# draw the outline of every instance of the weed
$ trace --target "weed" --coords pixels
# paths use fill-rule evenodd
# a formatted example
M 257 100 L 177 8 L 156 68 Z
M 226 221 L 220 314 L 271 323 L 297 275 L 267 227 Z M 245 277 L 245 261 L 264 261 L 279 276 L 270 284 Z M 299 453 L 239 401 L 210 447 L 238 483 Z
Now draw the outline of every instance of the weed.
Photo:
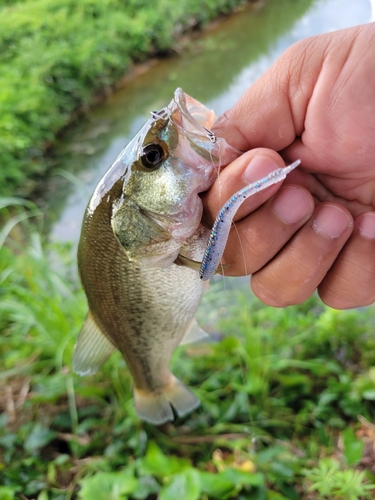
M 48 162 L 43 156 L 47 146 L 53 142 L 57 133 L 71 121 L 78 109 L 87 109 L 99 91 L 107 90 L 126 73 L 132 61 L 140 61 L 153 54 L 166 51 L 184 31 L 207 22 L 220 14 L 227 13 L 244 0 L 208 0 L 204 2 L 193 0 L 178 2 L 171 0 L 157 0 L 153 2 L 134 0 L 123 2 L 116 0 L 28 0 L 13 2 L 1 0 L 0 5 L 0 126 L 0 194 L 5 195 L 19 191 L 29 193 L 33 185 L 32 177 L 48 169 Z
M 375 484 L 364 484 L 366 477 L 365 472 L 356 471 L 351 469 L 341 470 L 340 464 L 337 460 L 330 458 L 320 459 L 317 467 L 310 470 L 303 469 L 302 473 L 311 484 L 308 491 L 318 491 L 320 498 L 331 499 L 338 498 L 344 500 L 356 500 L 360 498 L 374 498 L 368 492 L 375 488 Z
M 197 393 L 202 403 L 200 409 L 173 424 L 159 429 L 138 421 L 133 406 L 130 376 L 120 355 L 116 352 L 95 376 L 81 378 L 71 372 L 71 359 L 74 343 L 86 313 L 86 301 L 78 283 L 69 246 L 48 244 L 24 221 L 22 231 L 14 229 L 0 250 L 0 359 L 0 498 L 6 500 L 16 498 L 45 500 L 118 498 L 141 499 L 246 499 L 250 500 L 336 498 L 340 499 L 369 498 L 375 482 L 373 477 L 375 432 L 371 423 L 374 418 L 374 308 L 339 313 L 325 307 L 314 296 L 303 305 L 281 309 L 265 307 L 243 289 L 232 292 L 230 280 L 215 282 L 204 298 L 199 318 L 203 326 L 212 331 L 214 342 L 178 348 L 172 360 L 172 371 Z

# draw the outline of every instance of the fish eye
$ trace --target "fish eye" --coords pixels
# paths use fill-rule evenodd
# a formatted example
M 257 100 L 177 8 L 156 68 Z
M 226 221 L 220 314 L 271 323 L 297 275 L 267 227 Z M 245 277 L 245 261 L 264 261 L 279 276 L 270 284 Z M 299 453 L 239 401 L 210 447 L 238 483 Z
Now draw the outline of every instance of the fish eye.
M 147 168 L 153 168 L 157 166 L 160 162 L 164 160 L 165 154 L 163 147 L 158 143 L 151 143 L 144 147 L 139 157 L 141 161 L 143 166 Z

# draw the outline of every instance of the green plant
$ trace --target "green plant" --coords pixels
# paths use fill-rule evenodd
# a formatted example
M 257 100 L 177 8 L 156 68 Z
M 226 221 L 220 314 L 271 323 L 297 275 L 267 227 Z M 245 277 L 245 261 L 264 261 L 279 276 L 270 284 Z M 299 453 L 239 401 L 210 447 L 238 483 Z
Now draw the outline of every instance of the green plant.
M 126 73 L 132 61 L 140 61 L 151 55 L 165 51 L 170 48 L 178 37 L 192 26 L 203 24 L 219 14 L 228 12 L 244 0 L 223 0 L 219 2 L 204 2 L 192 0 L 177 3 L 172 0 L 158 0 L 151 2 L 136 0 L 125 2 L 118 0 L 84 0 L 77 2 L 70 0 L 20 0 L 16 2 L 2 1 L 0 7 L 0 195 L 8 195 L 16 190 L 28 194 L 34 185 L 36 176 L 46 171 L 50 162 L 44 157 L 47 147 L 53 143 L 58 132 L 72 121 L 78 112 L 86 111 L 99 91 L 107 90 Z
M 336 459 L 329 458 L 319 460 L 317 467 L 310 470 L 304 469 L 301 471 L 307 480 L 312 483 L 309 487 L 309 491 L 317 491 L 321 497 L 328 499 L 338 498 L 344 500 L 357 500 L 360 498 L 372 498 L 369 491 L 375 488 L 375 484 L 364 484 L 366 475 L 365 472 L 356 471 L 351 469 L 341 470 L 340 464 Z
M 302 491 L 308 492 L 309 498 L 368 498 L 375 481 L 363 468 L 365 452 L 364 440 L 358 433 L 357 415 L 364 415 L 360 422 L 373 421 L 375 413 L 371 397 L 374 356 L 373 335 L 375 316 L 373 309 L 339 313 L 323 306 L 315 296 L 302 305 L 284 309 L 273 309 L 264 306 L 242 289 L 230 290 L 230 282 L 215 281 L 204 298 L 198 320 L 209 330 L 216 332 L 211 343 L 190 345 L 176 350 L 172 362 L 172 371 L 198 394 L 203 405 L 193 413 L 160 430 L 138 421 L 132 403 L 132 380 L 120 355 L 116 352 L 94 377 L 79 377 L 71 372 L 71 359 L 74 343 L 86 313 L 86 302 L 78 281 L 70 245 L 52 245 L 44 242 L 17 201 L 0 200 L 3 210 L 11 211 L 15 219 L 8 227 L 11 231 L 0 251 L 0 494 L 7 500 L 22 495 L 27 499 L 52 500 L 107 498 L 152 499 L 156 495 L 163 500 L 177 497 L 202 499 L 303 500 Z

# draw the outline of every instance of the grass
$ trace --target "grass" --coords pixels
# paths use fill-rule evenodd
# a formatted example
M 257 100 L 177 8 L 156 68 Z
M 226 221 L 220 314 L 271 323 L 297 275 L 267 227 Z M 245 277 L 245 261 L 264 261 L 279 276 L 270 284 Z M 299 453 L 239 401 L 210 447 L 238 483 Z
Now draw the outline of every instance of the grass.
M 29 222 L 21 221 L 7 238 L 0 251 L 0 358 L 0 499 L 76 500 L 227 499 L 249 500 L 340 499 L 345 500 L 373 498 L 375 457 L 373 451 L 375 438 L 374 415 L 375 385 L 374 308 L 341 312 L 324 307 L 315 296 L 302 305 L 283 309 L 265 307 L 247 293 L 222 290 L 222 282 L 213 284 L 202 305 L 200 319 L 219 341 L 179 348 L 173 358 L 173 372 L 195 390 L 203 403 L 198 410 L 175 423 L 158 428 L 140 422 L 134 413 L 131 390 L 132 382 L 122 357 L 116 352 L 96 376 L 81 378 L 71 372 L 71 358 L 74 342 L 86 313 L 86 302 L 76 276 L 74 258 L 69 247 L 44 244 Z M 13 216 L 22 219 L 26 209 L 13 207 Z M 4 200 L 3 206 L 18 201 Z
M 54 143 L 57 134 L 73 120 L 77 113 L 87 111 L 100 93 L 109 94 L 114 83 L 127 73 L 133 62 L 141 61 L 152 55 L 165 53 L 184 32 L 203 25 L 215 17 L 230 12 L 244 0 L 185 0 L 177 2 L 173 0 L 129 0 L 125 2 L 118 0 L 27 0 L 20 1 L 0 0 L 0 195 L 5 196 L 16 193 L 29 194 L 35 183 L 35 179 L 48 169 L 49 163 L 44 155 L 48 147 Z

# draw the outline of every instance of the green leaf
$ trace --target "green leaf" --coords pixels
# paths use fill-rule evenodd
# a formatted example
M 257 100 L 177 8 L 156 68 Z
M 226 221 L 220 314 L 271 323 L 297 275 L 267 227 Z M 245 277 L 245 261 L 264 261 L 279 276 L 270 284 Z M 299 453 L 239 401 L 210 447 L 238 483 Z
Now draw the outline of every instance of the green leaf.
M 207 472 L 200 472 L 200 476 L 201 486 L 202 492 L 211 498 L 216 499 L 223 499 L 228 495 L 236 492 L 235 486 L 232 480 L 226 477 L 224 477 L 222 473 L 214 474 Z
M 61 396 L 65 395 L 67 387 L 67 377 L 60 373 L 53 374 L 46 377 L 43 375 L 37 375 L 34 377 L 35 389 L 32 396 L 32 401 L 36 403 L 41 402 L 48 402 L 55 403 Z
M 286 497 L 280 493 L 271 491 L 269 491 L 267 495 L 267 500 L 289 500 L 288 497 Z
M 170 483 L 162 489 L 159 495 L 159 500 L 198 500 L 200 497 L 201 489 L 199 472 L 196 470 L 191 468 L 174 475 Z
M 91 477 L 80 481 L 81 490 L 79 493 L 79 497 L 83 500 L 122 500 L 126 498 L 126 495 L 135 491 L 138 485 L 138 481 L 132 474 L 125 470 L 126 471 L 112 472 L 99 472 Z
M 230 498 L 247 486 L 256 487 L 262 486 L 264 483 L 264 476 L 260 473 L 249 473 L 228 466 L 224 471 L 214 474 L 207 472 L 200 472 L 201 488 L 203 492 L 211 498 L 219 499 Z
M 6 208 L 12 206 L 19 205 L 28 208 L 36 208 L 36 205 L 32 202 L 28 200 L 16 197 L 1 197 L 0 200 L 0 209 Z
M 239 470 L 234 468 L 228 467 L 220 474 L 224 477 L 231 481 L 236 485 L 241 487 L 248 486 L 258 487 L 264 485 L 264 475 L 261 473 L 250 473 Z
M 13 500 L 16 492 L 13 488 L 5 486 L 0 486 L 0 500 Z
M 160 486 L 158 482 L 151 476 L 144 476 L 139 478 L 137 488 L 133 491 L 132 496 L 135 500 L 145 500 L 150 497 L 151 494 L 157 494 L 160 490 Z
M 357 438 L 352 428 L 349 427 L 343 431 L 342 434 L 344 446 L 344 454 L 348 465 L 353 465 L 361 460 L 363 452 L 364 446 L 364 442 Z
M 24 447 L 27 452 L 33 452 L 49 443 L 56 435 L 56 433 L 52 431 L 47 427 L 39 423 L 37 423 L 33 428 L 30 434 L 25 441 Z
M 150 442 L 147 452 L 144 458 L 141 458 L 138 463 L 141 475 L 152 475 L 163 478 L 182 471 L 192 466 L 188 459 L 179 458 L 175 456 L 168 456 L 164 454 L 155 442 Z
M 363 397 L 364 399 L 372 401 L 375 400 L 375 389 L 371 389 L 363 392 Z
M 271 462 L 270 467 L 272 471 L 278 478 L 283 479 L 291 479 L 294 475 L 294 471 L 288 466 L 284 463 L 277 461 L 276 461 L 272 463 Z

